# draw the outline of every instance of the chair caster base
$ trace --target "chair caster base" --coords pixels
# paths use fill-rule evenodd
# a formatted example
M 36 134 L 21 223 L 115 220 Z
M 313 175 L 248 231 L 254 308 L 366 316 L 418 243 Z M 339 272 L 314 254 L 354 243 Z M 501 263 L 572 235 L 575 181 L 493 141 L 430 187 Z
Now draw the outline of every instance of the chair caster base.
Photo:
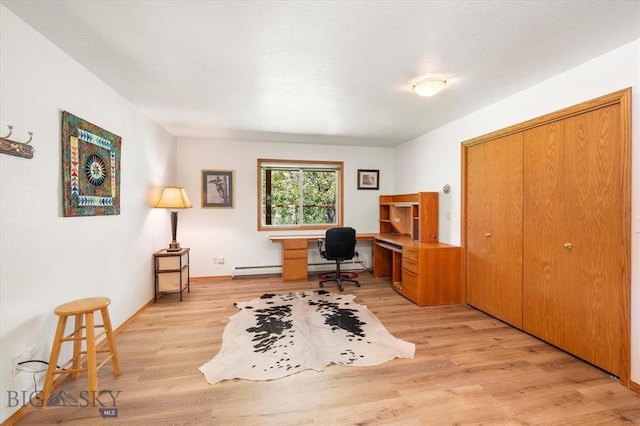
M 338 291 L 342 292 L 344 291 L 343 282 L 349 282 L 354 284 L 358 287 L 362 286 L 361 285 L 358 280 L 346 279 L 342 279 L 338 280 L 334 278 L 333 279 L 329 278 L 318 283 L 320 288 L 324 288 L 324 284 L 327 282 L 336 282 L 338 287 Z

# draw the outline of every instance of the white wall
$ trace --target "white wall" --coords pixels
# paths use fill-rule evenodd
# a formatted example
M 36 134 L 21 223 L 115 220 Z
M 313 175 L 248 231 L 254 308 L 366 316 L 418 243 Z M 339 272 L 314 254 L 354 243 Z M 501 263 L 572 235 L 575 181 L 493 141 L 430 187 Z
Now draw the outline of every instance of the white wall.
M 396 149 L 396 159 L 395 192 L 410 192 L 418 190 L 438 190 L 445 183 L 450 183 L 453 189 L 449 195 L 441 194 L 440 218 L 446 218 L 447 210 L 451 210 L 451 221 L 440 220 L 440 241 L 460 245 L 461 197 L 461 142 L 512 125 L 549 113 L 628 87 L 632 87 L 632 310 L 632 370 L 631 377 L 634 382 L 640 383 L 640 101 L 640 40 L 637 40 L 501 101 L 404 144 Z
M 394 172 L 392 148 L 368 148 L 348 146 L 325 146 L 306 144 L 274 143 L 243 141 L 180 139 L 178 143 L 178 183 L 186 189 L 195 208 L 179 211 L 178 240 L 182 246 L 191 248 L 190 258 L 192 276 L 208 276 L 233 275 L 235 267 L 281 265 L 281 245 L 269 241 L 269 235 L 309 234 L 309 232 L 287 231 L 257 231 L 257 158 L 332 161 L 344 161 L 344 224 L 364 233 L 378 233 L 378 195 L 392 193 Z M 235 178 L 235 208 L 201 208 L 201 169 L 224 170 L 233 170 Z M 357 190 L 357 169 L 380 169 L 380 190 Z M 361 242 L 363 249 L 358 251 L 366 258 L 367 265 L 371 266 L 371 246 Z M 314 263 L 322 261 L 314 250 L 309 250 L 309 262 Z M 225 257 L 225 264 L 213 264 L 213 257 Z
M 149 201 L 163 184 L 175 184 L 175 139 L 138 112 L 122 97 L 28 26 L 5 7 L 0 5 L 0 135 L 7 135 L 7 125 L 13 125 L 15 140 L 26 141 L 28 131 L 32 131 L 35 155 L 32 160 L 0 154 L 0 422 L 19 408 L 9 406 L 8 391 L 34 391 L 32 374 L 21 373 L 14 378 L 11 374 L 11 358 L 34 343 L 39 347 L 36 358 L 47 360 L 57 321 L 53 311 L 57 305 L 74 299 L 99 295 L 111 298 L 110 312 L 114 326 L 119 326 L 153 297 L 152 252 L 162 248 L 170 238 L 169 221 L 165 211 L 150 209 Z M 62 217 L 61 147 L 60 110 L 66 110 L 122 137 L 121 186 L 121 214 L 112 216 Z M 71 355 L 66 348 L 66 360 Z

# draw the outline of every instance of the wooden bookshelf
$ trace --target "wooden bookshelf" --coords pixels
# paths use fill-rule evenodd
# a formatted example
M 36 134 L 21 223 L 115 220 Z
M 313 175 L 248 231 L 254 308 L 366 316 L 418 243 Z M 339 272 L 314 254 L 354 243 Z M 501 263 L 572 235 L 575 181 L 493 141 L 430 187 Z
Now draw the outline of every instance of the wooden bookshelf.
M 420 192 L 411 194 L 381 195 L 379 202 L 379 233 L 384 234 L 408 235 L 415 241 L 423 243 L 438 242 L 438 230 L 439 226 L 438 217 L 438 192 Z

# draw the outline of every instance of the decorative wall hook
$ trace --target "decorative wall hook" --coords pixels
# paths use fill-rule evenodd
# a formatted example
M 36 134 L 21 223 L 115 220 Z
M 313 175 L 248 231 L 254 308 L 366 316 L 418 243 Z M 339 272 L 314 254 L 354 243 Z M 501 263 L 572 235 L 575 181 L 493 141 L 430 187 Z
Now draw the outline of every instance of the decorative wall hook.
M 34 156 L 35 150 L 32 146 L 28 145 L 32 140 L 33 136 L 33 132 L 28 132 L 29 138 L 26 142 L 19 142 L 9 139 L 12 133 L 13 129 L 13 125 L 8 125 L 9 132 L 6 136 L 0 137 L 0 153 L 2 153 L 25 158 L 30 159 Z

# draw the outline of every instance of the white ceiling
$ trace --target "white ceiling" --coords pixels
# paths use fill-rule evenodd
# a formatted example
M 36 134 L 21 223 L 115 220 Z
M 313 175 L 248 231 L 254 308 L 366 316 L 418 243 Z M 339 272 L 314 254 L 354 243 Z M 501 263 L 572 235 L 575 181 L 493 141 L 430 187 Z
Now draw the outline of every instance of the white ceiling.
M 395 146 L 640 37 L 640 1 L 557 1 L 199 1 L 139 0 L 117 1 L 0 0 L 0 2 L 49 39 L 175 136 L 378 146 Z M 411 84 L 425 76 L 442 77 L 448 81 L 447 89 L 433 98 L 421 98 L 411 93 Z

